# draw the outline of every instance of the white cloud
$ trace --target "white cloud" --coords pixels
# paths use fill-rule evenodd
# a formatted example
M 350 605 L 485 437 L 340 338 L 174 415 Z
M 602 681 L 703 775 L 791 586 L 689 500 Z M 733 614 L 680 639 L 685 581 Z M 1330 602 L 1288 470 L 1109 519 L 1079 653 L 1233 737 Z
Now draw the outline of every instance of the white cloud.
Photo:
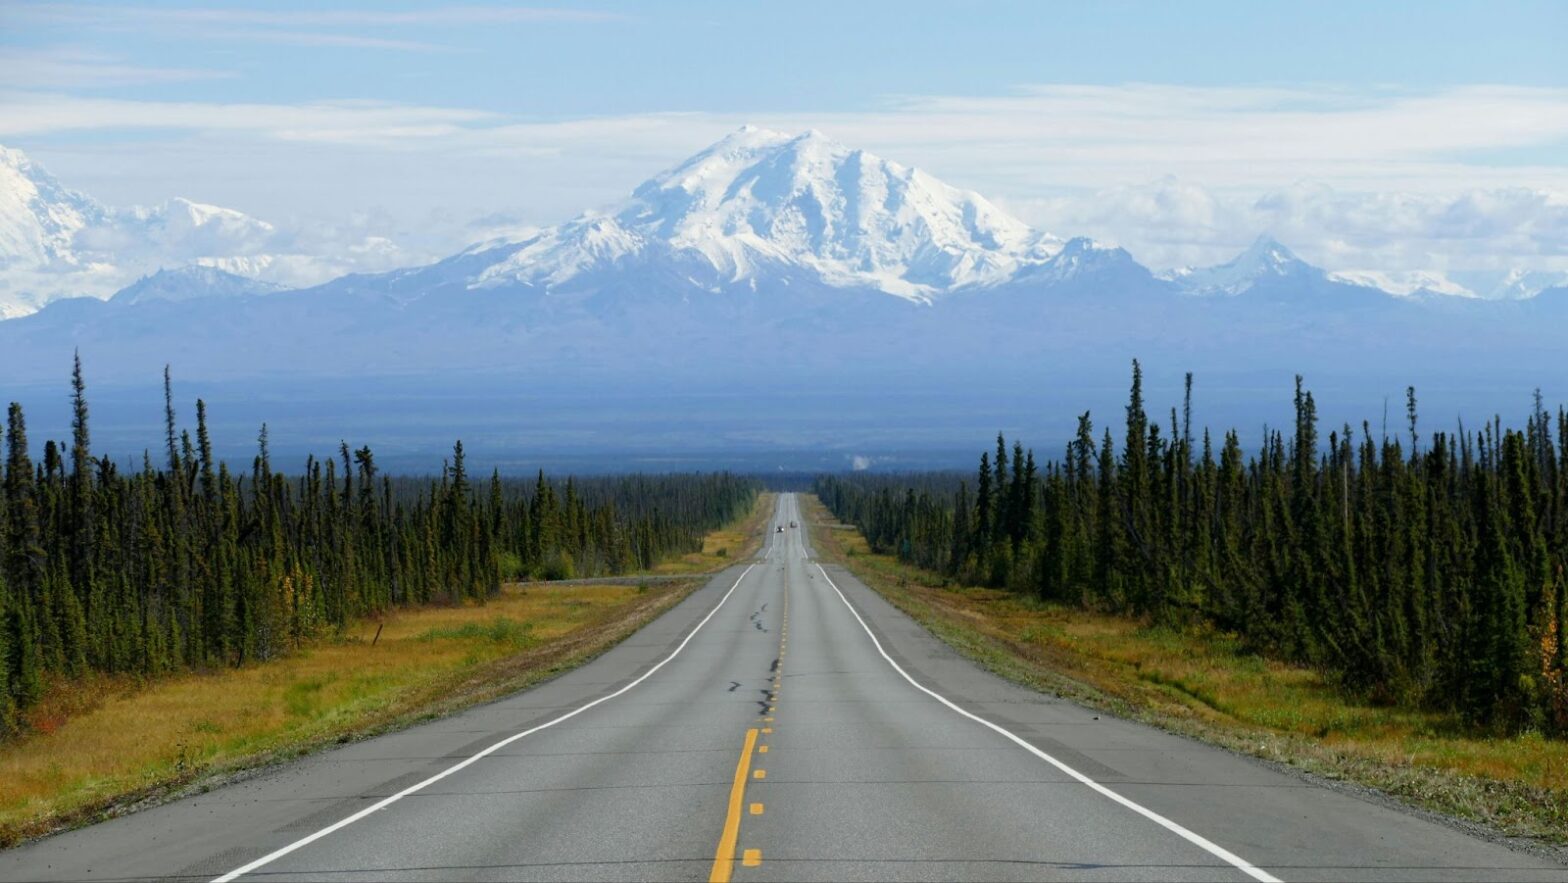
M 389 239 L 371 232 L 386 220 L 361 214 L 344 219 L 341 223 L 303 222 L 281 226 L 229 209 L 174 199 L 150 208 L 134 208 L 113 213 L 107 226 L 86 228 L 76 236 L 75 244 L 90 260 L 116 263 L 127 274 L 135 277 L 159 268 L 200 262 L 244 275 L 291 286 L 308 286 L 351 272 L 373 272 L 406 266 L 428 256 L 406 252 Z
M 379 27 L 556 22 L 597 22 L 622 20 L 625 16 L 603 11 L 528 6 L 440 5 L 423 9 L 336 9 L 220 8 L 78 3 L 23 3 L 12 4 L 7 15 L 36 24 L 112 25 L 141 24 L 150 26 L 170 24 L 198 24 L 266 26 Z
M 172 7 L 168 6 L 60 3 L 13 3 L 0 12 L 13 25 L 79 30 L 140 31 L 205 40 L 282 43 L 290 45 L 421 51 L 441 50 L 449 47 L 427 41 L 392 38 L 365 31 L 428 29 L 474 26 L 490 27 L 552 23 L 593 23 L 622 20 L 625 16 L 592 10 L 507 6 L 439 6 L 423 9 L 384 10 L 368 9 L 309 9 Z
M 0 46 L 0 68 L 9 89 L 121 86 L 169 83 L 232 77 L 231 71 L 178 67 L 157 67 L 129 64 L 118 58 L 96 51 L 68 46 L 59 46 L 44 50 Z
M 761 114 L 662 113 L 544 122 L 511 122 L 496 114 L 468 109 L 366 102 L 319 102 L 293 105 L 120 101 L 31 92 L 0 95 L 7 112 L 0 124 L 0 137 L 79 129 L 178 128 L 201 132 L 241 130 L 262 137 L 382 143 L 397 149 L 411 133 L 440 149 L 521 153 L 600 152 L 621 149 L 614 139 L 637 139 L 671 161 L 745 121 L 787 129 L 820 128 L 839 139 L 931 168 L 938 175 L 1009 183 L 1026 191 L 1043 187 L 1101 188 L 1172 175 L 1213 186 L 1272 187 L 1300 178 L 1445 189 L 1478 175 L 1495 185 L 1568 184 L 1568 164 L 1557 160 L 1505 165 L 1466 158 L 1478 152 L 1568 145 L 1568 90 L 1524 87 L 1468 87 L 1427 94 L 1382 93 L 1132 85 L 1119 87 L 1041 87 L 994 98 L 903 98 L 881 110 L 861 113 Z
M 1260 233 L 1269 232 L 1308 260 L 1331 269 L 1425 270 L 1568 269 L 1568 194 L 1522 188 L 1477 189 L 1450 194 L 1345 191 L 1320 182 L 1300 182 L 1264 193 L 1220 192 L 1169 177 L 1155 182 L 1032 201 L 1014 207 L 1026 218 L 1048 229 L 1095 236 L 1122 244 L 1150 266 L 1208 265 L 1230 259 Z
M 476 110 L 419 106 L 360 100 L 327 101 L 299 104 L 155 102 L 32 92 L 0 92 L 0 138 L 79 131 L 171 129 L 208 135 L 234 133 L 280 140 L 307 140 L 350 144 L 377 142 L 392 148 L 411 138 L 453 138 L 475 130 L 464 127 L 495 118 L 494 114 Z
M 433 42 L 371 36 L 363 34 L 264 28 L 249 29 L 237 28 L 202 28 L 198 36 L 205 40 L 225 40 L 311 47 L 330 47 L 364 49 L 377 49 L 428 52 L 450 51 L 451 47 Z

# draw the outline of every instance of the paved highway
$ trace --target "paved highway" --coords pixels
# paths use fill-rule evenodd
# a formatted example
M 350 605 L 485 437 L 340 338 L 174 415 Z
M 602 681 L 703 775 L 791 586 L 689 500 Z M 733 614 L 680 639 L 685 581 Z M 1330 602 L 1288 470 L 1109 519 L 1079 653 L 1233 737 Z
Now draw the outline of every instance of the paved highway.
M 616 649 L 553 682 L 443 720 L 317 755 L 250 780 L 0 854 L 0 879 L 483 880 L 949 880 L 1566 880 L 1565 868 L 1346 793 L 1317 786 L 1240 757 L 1011 685 L 969 664 L 839 568 L 813 561 L 796 498 L 782 495 L 760 557 L 732 568 Z

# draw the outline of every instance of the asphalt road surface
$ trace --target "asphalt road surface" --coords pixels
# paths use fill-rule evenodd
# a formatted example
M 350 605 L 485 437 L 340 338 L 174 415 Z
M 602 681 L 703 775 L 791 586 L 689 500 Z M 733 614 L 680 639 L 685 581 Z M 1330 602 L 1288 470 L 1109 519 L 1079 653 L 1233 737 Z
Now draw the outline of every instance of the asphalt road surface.
M 838 880 L 1383 880 L 1568 879 L 1566 868 L 1350 794 L 1314 785 L 1241 757 L 1011 685 L 959 657 L 844 571 L 814 562 L 796 498 L 782 495 L 762 554 L 727 571 L 614 650 L 553 682 L 446 719 L 317 755 L 240 783 L 0 854 L 0 880 L 161 878 L 271 880 Z

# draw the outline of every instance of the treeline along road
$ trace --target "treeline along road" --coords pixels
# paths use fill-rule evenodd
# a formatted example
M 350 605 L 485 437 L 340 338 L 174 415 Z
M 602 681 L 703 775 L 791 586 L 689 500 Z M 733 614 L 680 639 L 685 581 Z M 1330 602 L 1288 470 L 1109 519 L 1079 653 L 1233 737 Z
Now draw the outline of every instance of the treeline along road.
M 1330 673 L 1348 690 L 1372 700 L 1456 712 L 1482 731 L 1568 734 L 1568 650 L 1562 639 L 1568 592 L 1568 412 L 1537 406 L 1522 429 L 1494 423 L 1421 433 L 1415 390 L 1408 390 L 1404 425 L 1391 433 L 1362 425 L 1321 428 L 1313 395 L 1297 379 L 1293 427 L 1268 433 L 1260 448 L 1246 455 L 1236 430 L 1217 436 L 1191 427 L 1192 377 L 1183 406 L 1163 422 L 1146 411 L 1136 362 L 1120 441 L 1084 414 L 1060 458 L 1044 460 L 1001 437 L 970 476 L 832 476 L 819 479 L 815 492 L 836 516 L 861 528 L 873 548 L 958 580 L 1000 587 L 1050 600 L 1177 623 L 1204 622 L 1237 635 L 1263 655 L 1307 664 Z
M 20 402 L 9 405 L 0 506 L 0 737 L 18 727 L 19 712 L 35 701 L 50 678 L 70 678 L 91 671 L 146 674 L 256 662 L 287 652 L 305 638 L 395 605 L 485 601 L 505 579 L 610 575 L 649 567 L 667 554 L 699 550 L 705 533 L 739 517 L 757 500 L 758 482 L 726 474 L 515 480 L 494 474 L 477 481 L 468 474 L 460 441 L 440 475 L 427 479 L 393 478 L 378 471 L 372 449 L 343 444 L 335 457 L 308 460 L 291 474 L 272 462 L 263 425 L 253 461 L 238 469 L 214 460 L 204 404 L 196 401 L 194 434 L 179 425 L 167 373 L 164 446 L 131 471 L 92 449 L 86 390 L 79 358 L 72 376 L 72 438 L 34 447 Z

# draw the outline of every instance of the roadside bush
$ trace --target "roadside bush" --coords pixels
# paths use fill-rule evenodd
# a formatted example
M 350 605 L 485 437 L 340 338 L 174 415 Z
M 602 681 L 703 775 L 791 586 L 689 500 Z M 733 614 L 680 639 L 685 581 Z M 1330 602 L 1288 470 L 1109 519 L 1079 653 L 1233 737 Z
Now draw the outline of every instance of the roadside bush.
M 575 566 L 571 556 L 563 552 L 558 552 L 545 562 L 539 572 L 539 578 L 550 581 L 571 579 L 575 578 Z

